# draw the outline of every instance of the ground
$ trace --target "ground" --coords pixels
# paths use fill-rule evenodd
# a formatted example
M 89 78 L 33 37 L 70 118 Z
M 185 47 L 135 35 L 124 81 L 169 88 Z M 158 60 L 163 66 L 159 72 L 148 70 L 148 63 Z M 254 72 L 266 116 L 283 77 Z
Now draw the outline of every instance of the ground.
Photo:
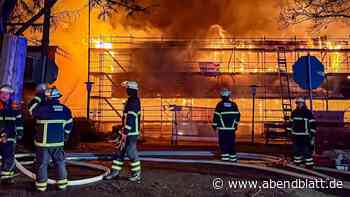
M 343 196 L 350 196 L 348 191 L 327 190 L 320 191 L 296 189 L 229 189 L 226 184 L 225 189 L 215 190 L 212 183 L 215 178 L 222 178 L 226 183 L 230 180 L 256 180 L 260 182 L 267 179 L 280 180 L 290 180 L 291 178 L 249 169 L 243 169 L 239 168 L 208 165 L 180 165 L 143 162 L 143 179 L 141 183 L 132 183 L 127 180 L 128 170 L 126 167 L 118 180 L 104 181 L 94 184 L 69 188 L 65 191 L 56 191 L 54 187 L 50 187 L 48 191 L 44 193 L 37 193 L 33 191 L 33 184 L 31 180 L 23 175 L 16 177 L 16 184 L 9 186 L 2 186 L 0 189 L 0 196 L 13 197 L 53 197 L 57 196 L 74 197 L 82 196 L 85 197 L 114 197 L 118 196 L 123 197 L 137 196 L 148 197 L 158 197 L 187 196 L 185 197 L 198 196 L 204 197 L 215 196 L 225 197 L 234 196 L 247 196 L 256 197 L 261 196 L 288 197 L 286 196 L 297 197 L 311 196 L 320 197 Z M 274 146 L 254 145 L 254 147 L 247 145 L 239 145 L 239 150 L 246 152 L 256 151 L 261 152 L 269 152 L 274 151 L 281 155 L 288 155 L 290 151 L 288 145 L 284 146 Z M 77 168 L 73 166 L 69 166 L 69 171 L 71 180 L 83 177 L 90 177 L 99 173 L 88 169 Z M 90 151 L 94 152 L 104 150 L 105 152 L 113 151 L 113 147 L 104 143 L 99 144 L 85 144 L 79 147 L 79 151 Z M 106 166 L 110 166 L 112 162 L 99 162 Z M 154 149 L 151 147 L 142 147 L 142 149 Z M 69 150 L 76 152 L 78 150 Z M 208 147 L 205 149 L 212 149 Z M 189 147 L 180 149 L 186 149 Z
M 289 190 L 271 189 L 267 190 L 249 189 L 244 189 L 236 190 L 232 189 L 214 190 L 212 186 L 212 181 L 218 177 L 222 177 L 225 179 L 239 179 L 232 177 L 224 176 L 222 175 L 218 176 L 200 173 L 180 172 L 172 170 L 158 169 L 154 169 L 147 166 L 143 173 L 144 179 L 140 184 L 136 183 L 132 183 L 126 180 L 126 172 L 118 180 L 104 181 L 96 184 L 66 189 L 68 191 L 59 192 L 52 188 L 47 192 L 41 194 L 33 192 L 31 186 L 31 182 L 29 179 L 17 178 L 17 185 L 16 185 L 0 189 L 0 196 L 21 197 L 30 197 L 34 196 L 43 197 L 53 197 L 57 196 L 74 197 L 80 196 L 89 197 L 114 197 L 119 196 L 123 197 L 136 196 L 154 197 L 193 196 L 199 196 L 203 197 L 216 196 L 224 197 L 233 196 L 268 196 L 283 197 L 288 196 L 295 197 L 310 196 L 325 197 L 336 196 L 311 190 Z M 262 180 L 262 177 L 257 178 Z

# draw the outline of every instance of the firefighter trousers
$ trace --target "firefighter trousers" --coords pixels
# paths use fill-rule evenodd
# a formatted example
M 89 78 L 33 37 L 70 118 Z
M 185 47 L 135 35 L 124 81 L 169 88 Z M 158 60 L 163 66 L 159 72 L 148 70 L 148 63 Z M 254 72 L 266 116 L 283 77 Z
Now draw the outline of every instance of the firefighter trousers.
M 293 139 L 292 137 L 293 142 L 294 162 L 297 165 L 304 163 L 306 166 L 313 166 L 314 164 L 312 156 L 313 152 L 313 149 L 311 143 L 311 137 L 308 135 L 293 135 Z
M 0 143 L 0 152 L 2 159 L 1 174 L 1 178 L 6 179 L 11 178 L 14 176 L 15 160 L 15 143 L 12 141 L 8 141 L 5 143 Z
M 132 173 L 139 173 L 141 170 L 141 164 L 138 153 L 137 146 L 138 136 L 134 135 L 136 136 L 127 136 L 124 148 L 121 150 L 116 152 L 113 159 L 112 169 L 114 170 L 121 171 L 124 163 L 124 160 L 126 156 L 130 159 L 131 163 L 131 169 Z
M 226 161 L 230 161 L 235 162 L 237 161 L 237 157 L 235 147 L 235 130 L 231 129 L 233 130 L 219 130 L 218 134 L 219 138 L 219 144 L 221 155 L 221 160 Z
M 68 183 L 67 176 L 67 172 L 65 162 L 65 153 L 63 147 L 51 148 L 45 148 L 37 147 L 36 152 L 36 174 L 37 178 L 36 183 L 36 188 L 41 191 L 45 191 L 47 187 L 48 173 L 48 166 L 51 158 L 56 169 L 56 176 L 58 181 L 57 184 L 59 189 L 64 189 L 66 188 Z

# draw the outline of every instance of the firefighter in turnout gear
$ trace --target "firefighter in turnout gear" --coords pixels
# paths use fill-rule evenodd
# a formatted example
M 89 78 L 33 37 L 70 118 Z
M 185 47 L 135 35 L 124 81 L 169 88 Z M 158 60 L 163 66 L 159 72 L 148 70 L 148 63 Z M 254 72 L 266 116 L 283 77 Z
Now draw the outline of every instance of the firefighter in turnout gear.
M 292 133 L 293 146 L 294 158 L 294 162 L 296 165 L 300 165 L 304 162 L 305 166 L 308 168 L 312 168 L 314 164 L 313 158 L 312 157 L 313 149 L 315 141 L 316 127 L 316 123 L 312 113 L 306 106 L 304 98 L 300 97 L 296 99 L 297 109 L 293 110 L 289 122 L 287 130 Z
M 0 151 L 2 159 L 1 164 L 2 162 L 1 169 L 1 177 L 2 183 L 13 183 L 14 170 L 15 166 L 15 149 L 16 139 L 20 140 L 23 135 L 23 124 L 22 115 L 18 109 L 15 103 L 11 101 L 11 96 L 15 91 L 8 85 L 2 85 L 0 88 L 0 147 Z
M 29 112 L 31 115 L 33 110 L 38 104 L 42 103 L 41 104 L 45 101 L 45 92 L 48 88 L 48 85 L 44 83 L 43 83 L 36 85 L 36 94 L 34 98 L 30 101 L 28 105 Z
M 36 176 L 37 178 L 35 183 L 37 191 L 45 191 L 47 188 L 48 172 L 47 172 L 50 159 L 54 162 L 56 168 L 58 189 L 63 190 L 68 186 L 67 173 L 65 163 L 64 142 L 66 142 L 72 129 L 73 122 L 70 109 L 60 103 L 59 98 L 63 95 L 55 88 L 45 89 L 44 98 L 38 99 L 33 99 L 37 101 L 32 106 L 31 112 L 36 122 L 36 131 L 34 143 L 36 147 Z
M 128 180 L 139 182 L 141 179 L 141 163 L 138 155 L 137 146 L 137 142 L 139 134 L 141 113 L 140 110 L 140 100 L 138 96 L 138 84 L 134 81 L 127 81 L 122 83 L 122 86 L 126 88 L 128 96 L 127 102 L 125 104 L 123 112 L 123 127 L 121 140 L 123 145 L 117 147 L 121 147 L 116 153 L 113 160 L 111 173 L 104 178 L 108 180 L 117 177 L 122 169 L 124 161 L 125 156 L 129 157 L 131 164 L 131 169 L 132 173 Z
M 239 123 L 240 119 L 240 113 L 236 103 L 230 100 L 231 93 L 228 89 L 224 89 L 220 92 L 222 100 L 217 104 L 214 114 L 213 121 L 213 128 L 218 131 L 219 141 L 219 145 L 221 153 L 221 160 L 226 161 L 237 162 L 237 157 L 235 147 L 235 132 Z

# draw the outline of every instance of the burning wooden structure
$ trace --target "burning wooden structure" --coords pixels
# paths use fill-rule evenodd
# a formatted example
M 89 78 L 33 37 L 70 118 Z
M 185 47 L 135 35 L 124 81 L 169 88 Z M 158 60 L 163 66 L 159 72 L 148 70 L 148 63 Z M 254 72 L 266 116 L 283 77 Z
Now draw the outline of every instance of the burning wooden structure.
M 291 100 L 297 96 L 306 95 L 306 92 L 298 87 L 291 77 L 292 67 L 298 57 L 309 54 L 316 56 L 325 66 L 326 75 L 327 79 L 321 87 L 315 90 L 314 109 L 318 111 L 348 111 L 350 104 L 348 98 L 350 64 L 349 60 L 350 44 L 349 38 L 256 38 L 168 38 L 102 36 L 91 38 L 90 47 L 90 57 L 89 78 L 93 84 L 90 98 L 90 116 L 99 126 L 100 130 L 110 130 L 111 126 L 118 123 L 125 94 L 119 84 L 125 80 L 137 80 L 141 86 L 140 95 L 142 99 L 143 111 L 143 135 L 147 137 L 170 139 L 175 118 L 170 106 L 181 106 L 189 109 L 188 114 L 190 121 L 184 124 L 196 124 L 196 122 L 211 122 L 211 117 L 208 112 L 203 112 L 204 108 L 209 110 L 215 107 L 218 100 L 218 92 L 222 86 L 232 89 L 234 99 L 238 104 L 242 113 L 242 122 L 237 134 L 242 137 L 251 135 L 252 100 L 251 85 L 257 85 L 255 116 L 256 125 L 255 129 L 258 136 L 263 133 L 263 123 L 283 120 L 282 104 L 284 99 Z M 287 83 L 281 83 L 281 69 L 279 65 L 282 57 L 286 61 Z M 207 136 L 203 133 L 190 133 L 192 137 Z M 345 121 L 349 121 L 347 113 L 345 113 Z M 286 88 L 291 89 L 286 93 Z

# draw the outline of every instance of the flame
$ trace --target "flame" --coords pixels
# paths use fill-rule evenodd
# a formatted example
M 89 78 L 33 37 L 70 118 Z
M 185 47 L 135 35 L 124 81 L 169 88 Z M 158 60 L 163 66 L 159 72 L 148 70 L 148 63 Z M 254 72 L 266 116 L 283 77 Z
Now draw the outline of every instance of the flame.
M 60 77 L 56 84 L 66 93 L 71 91 L 73 82 L 77 84 L 77 91 L 68 99 L 67 104 L 73 107 L 85 109 L 85 99 L 81 99 L 81 95 L 85 95 L 85 88 L 84 81 L 86 80 L 87 72 L 86 60 L 87 58 L 86 41 L 80 41 L 87 33 L 87 10 L 85 9 L 76 23 L 68 28 L 64 27 L 60 27 L 53 32 L 52 44 L 57 45 L 65 49 L 72 54 L 72 60 L 58 57 L 58 63 L 60 66 Z M 235 51 L 235 55 L 230 64 L 228 64 L 231 52 L 216 50 L 207 53 L 199 58 L 205 58 L 220 64 L 220 72 L 238 72 L 243 73 L 248 70 L 252 72 L 266 72 L 266 70 L 260 69 L 262 67 L 254 61 L 259 61 L 252 52 Z M 160 27 L 156 27 L 145 30 L 134 28 L 128 29 L 126 24 L 121 22 L 120 18 L 115 18 L 115 23 L 110 24 L 97 20 L 97 13 L 93 12 L 91 17 L 92 21 L 92 36 L 103 35 L 131 35 L 134 37 L 144 37 L 148 36 L 159 37 L 166 31 Z M 245 35 L 244 28 L 242 33 L 234 31 L 240 27 L 235 25 L 223 27 L 217 24 L 213 24 L 208 31 L 208 38 L 217 38 L 212 40 L 207 44 L 211 48 L 219 48 L 232 47 L 235 40 L 229 40 L 227 31 L 240 36 Z M 103 71 L 110 73 L 118 72 L 118 68 L 114 63 L 110 63 L 113 57 L 119 58 L 120 54 L 112 52 L 114 48 L 119 46 L 115 41 L 107 40 L 102 39 L 96 39 L 91 42 L 93 48 L 100 49 L 104 49 L 103 58 Z M 341 71 L 342 57 L 339 52 L 329 52 L 326 56 L 330 65 L 327 66 L 327 70 L 331 70 L 337 72 Z M 80 1 L 70 1 L 66 0 L 59 3 L 59 8 L 63 10 L 76 8 L 80 9 L 82 5 Z M 338 49 L 342 47 L 341 45 L 329 42 L 327 45 L 324 40 L 320 39 L 313 44 L 321 48 L 328 47 L 331 49 Z M 277 58 L 268 56 L 266 62 L 267 71 L 270 72 L 276 71 L 276 64 L 269 62 L 274 62 Z M 255 46 L 243 41 L 233 46 L 237 48 L 254 48 Z M 270 28 L 266 27 L 266 35 L 269 36 Z M 148 26 L 143 20 L 139 20 L 142 22 L 141 26 Z M 193 104 L 193 100 L 186 102 L 185 99 L 184 104 L 189 103 Z M 92 66 L 99 66 L 100 62 L 96 62 Z M 221 24 L 226 24 L 219 21 L 215 21 Z M 254 25 L 257 22 L 252 20 Z M 170 23 L 175 25 L 180 23 Z M 77 65 L 72 68 L 72 64 Z M 205 23 L 209 25 L 214 23 Z M 300 32 L 305 32 L 301 29 Z M 181 95 L 176 96 L 181 98 Z
M 208 33 L 208 35 L 207 37 L 212 40 L 210 40 L 210 47 L 217 49 L 222 48 L 224 45 L 225 47 L 226 37 L 226 32 L 223 27 L 217 24 L 210 26 Z M 220 51 L 215 50 L 213 53 L 212 57 L 211 59 L 215 62 L 223 63 L 225 58 L 225 53 Z M 220 64 L 220 71 L 223 72 L 225 71 L 223 66 Z
M 338 52 L 331 52 L 329 61 L 330 65 L 329 70 L 330 68 L 332 72 L 339 72 L 341 65 L 341 54 Z M 340 49 L 343 47 L 340 45 L 335 43 L 329 42 L 327 42 L 326 45 L 327 48 L 330 49 Z
M 250 51 L 246 52 L 242 51 L 241 52 L 235 51 L 234 57 L 232 57 L 232 52 L 228 53 L 224 51 L 215 50 L 209 55 L 211 60 L 215 62 L 220 63 L 220 72 L 224 72 L 233 73 L 235 72 L 244 73 L 249 65 L 249 57 L 252 53 Z M 224 49 L 228 47 L 232 48 L 233 44 L 235 48 L 247 48 L 252 49 L 255 47 L 253 44 L 242 42 L 235 43 L 235 39 L 228 39 L 228 34 L 222 26 L 215 24 L 210 27 L 208 33 L 208 37 L 210 42 L 209 47 L 216 49 Z M 252 72 L 259 72 L 259 69 L 253 69 Z M 210 38 L 215 38 L 211 40 Z
M 93 39 L 92 42 L 94 43 L 94 47 L 98 49 L 112 49 L 113 47 L 111 42 L 105 42 L 101 40 L 99 40 Z
M 325 49 L 335 50 L 335 51 L 330 51 L 326 56 L 322 57 L 321 56 L 322 60 L 320 60 L 324 63 L 328 63 L 328 66 L 326 66 L 326 72 L 339 72 L 341 71 L 342 61 L 342 54 L 336 50 L 338 50 L 343 48 L 343 46 L 335 41 L 331 41 L 326 38 L 328 37 L 318 37 L 313 39 L 311 38 L 308 39 L 307 46 L 308 48 Z M 329 59 L 324 59 L 324 57 L 326 57 Z

